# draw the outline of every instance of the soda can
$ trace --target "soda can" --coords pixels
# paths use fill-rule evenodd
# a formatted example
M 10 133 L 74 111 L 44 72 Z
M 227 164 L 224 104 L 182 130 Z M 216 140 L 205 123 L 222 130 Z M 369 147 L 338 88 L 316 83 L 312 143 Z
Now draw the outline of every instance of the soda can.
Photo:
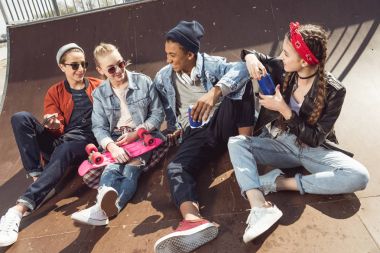
M 192 116 L 191 118 L 191 113 L 193 105 L 190 105 L 188 109 L 188 113 L 189 123 L 191 128 L 198 128 L 202 126 L 202 121 L 198 122 L 199 121 L 193 121 Z
M 271 77 L 269 73 L 267 73 L 267 75 L 261 77 L 260 81 L 259 79 L 258 81 L 261 91 L 264 95 L 274 95 L 275 93 L 275 86 Z

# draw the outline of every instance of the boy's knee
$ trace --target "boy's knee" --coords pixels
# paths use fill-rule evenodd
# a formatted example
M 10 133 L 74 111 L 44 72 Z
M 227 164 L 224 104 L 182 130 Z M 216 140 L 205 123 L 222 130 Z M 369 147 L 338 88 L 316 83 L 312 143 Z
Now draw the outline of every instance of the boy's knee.
M 169 163 L 169 164 L 167 168 L 167 175 L 169 179 L 177 174 L 182 172 L 183 170 L 182 165 L 178 163 L 173 162 Z
M 19 112 L 18 112 L 12 115 L 11 120 L 11 124 L 13 125 L 18 124 L 27 120 L 31 118 L 32 117 L 33 117 L 31 113 L 25 111 L 21 111 Z

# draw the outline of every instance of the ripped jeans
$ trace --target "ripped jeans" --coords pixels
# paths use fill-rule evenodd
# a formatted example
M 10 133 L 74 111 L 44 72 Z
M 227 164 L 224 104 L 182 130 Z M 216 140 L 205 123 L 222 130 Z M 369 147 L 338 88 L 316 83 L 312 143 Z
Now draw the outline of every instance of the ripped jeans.
M 106 186 L 114 188 L 118 194 L 117 205 L 119 212 L 125 207 L 128 202 L 133 196 L 137 189 L 138 183 L 138 179 L 150 160 L 152 155 L 152 151 L 146 153 L 139 157 L 142 165 L 120 164 L 110 164 L 106 166 L 101 176 L 99 184 L 99 191 L 102 186 Z
M 366 168 L 362 164 L 350 157 L 338 151 L 330 150 L 323 147 L 304 147 L 300 148 L 296 143 L 296 135 L 288 133 L 282 133 L 274 139 L 268 136 L 262 137 L 254 137 L 236 136 L 229 139 L 228 147 L 231 160 L 238 183 L 243 193 L 248 190 L 260 188 L 259 176 L 256 164 L 267 165 L 277 168 L 292 168 L 302 166 L 312 174 L 306 175 L 296 174 L 295 178 L 296 180 L 298 189 L 301 194 L 307 193 L 318 194 L 336 194 L 351 193 L 365 188 L 369 180 L 369 174 Z

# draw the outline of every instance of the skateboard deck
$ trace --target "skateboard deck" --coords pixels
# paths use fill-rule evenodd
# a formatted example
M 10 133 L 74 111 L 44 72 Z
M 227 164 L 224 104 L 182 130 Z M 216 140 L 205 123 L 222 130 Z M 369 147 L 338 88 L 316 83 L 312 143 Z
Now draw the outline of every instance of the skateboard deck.
M 88 160 L 83 161 L 81 165 L 79 166 L 78 170 L 78 174 L 81 176 L 85 175 L 90 170 L 99 168 L 105 166 L 109 164 L 116 163 L 115 159 L 112 157 L 111 153 L 107 151 L 100 154 L 94 144 L 88 144 L 86 147 L 86 151 L 89 155 Z M 131 158 L 135 158 L 156 148 L 164 142 L 159 138 L 153 138 L 149 133 L 144 136 L 140 136 L 143 137 L 132 143 L 120 146 L 126 151 L 127 155 Z

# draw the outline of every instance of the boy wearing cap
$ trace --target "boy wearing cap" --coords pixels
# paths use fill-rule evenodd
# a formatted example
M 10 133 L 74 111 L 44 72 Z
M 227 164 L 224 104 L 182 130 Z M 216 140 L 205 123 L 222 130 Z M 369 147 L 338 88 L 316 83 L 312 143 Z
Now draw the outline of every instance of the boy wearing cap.
M 168 166 L 168 177 L 172 198 L 183 216 L 183 220 L 174 232 L 159 239 L 154 246 L 156 252 L 190 252 L 215 238 L 219 229 L 212 223 L 202 218 L 199 211 L 198 198 L 196 191 L 196 175 L 206 164 L 212 156 L 226 150 L 228 138 L 239 134 L 244 135 L 251 135 L 254 121 L 254 105 L 252 95 L 252 86 L 249 80 L 249 75 L 244 76 L 245 73 L 234 71 L 241 63 L 227 63 L 223 57 L 211 56 L 204 53 L 199 53 L 200 41 L 204 33 L 202 25 L 196 21 L 189 22 L 183 20 L 166 34 L 165 50 L 168 64 L 157 73 L 154 83 L 164 106 L 169 133 L 168 138 L 173 140 L 179 131 L 183 131 L 182 141 L 174 159 Z M 193 121 L 202 123 L 192 125 Z
M 11 123 L 23 165 L 29 177 L 33 178 L 33 182 L 18 200 L 16 205 L 9 209 L 1 219 L 0 226 L 0 247 L 11 245 L 17 240 L 20 221 L 26 215 L 34 210 L 55 193 L 55 187 L 59 180 L 66 174 L 67 170 L 86 159 L 85 147 L 88 143 L 96 141 L 91 130 L 92 98 L 91 93 L 102 81 L 95 78 L 84 78 L 88 66 L 83 49 L 75 43 L 70 43 L 61 47 L 57 52 L 56 59 L 58 66 L 65 75 L 65 79 L 49 88 L 44 100 L 44 119 L 41 124 L 30 112 L 18 112 L 12 116 Z M 41 157 L 45 160 L 44 167 L 41 162 Z

